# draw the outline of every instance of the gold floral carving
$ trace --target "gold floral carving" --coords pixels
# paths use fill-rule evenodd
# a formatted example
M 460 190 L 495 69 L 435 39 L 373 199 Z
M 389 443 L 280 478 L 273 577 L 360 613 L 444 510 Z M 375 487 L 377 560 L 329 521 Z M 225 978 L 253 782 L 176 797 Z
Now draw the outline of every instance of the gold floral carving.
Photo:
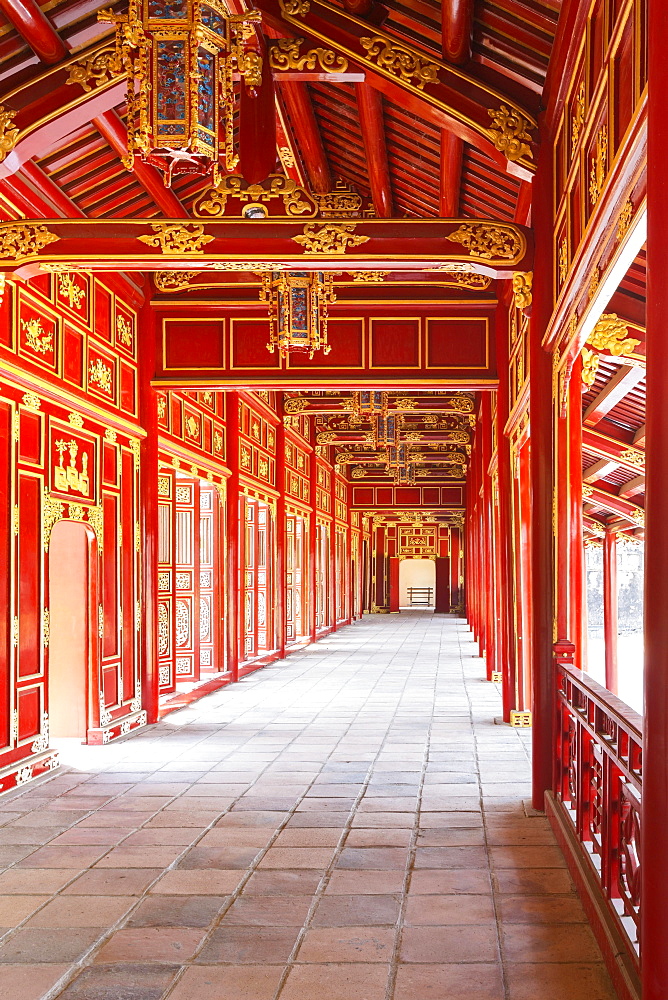
M 286 399 L 284 405 L 285 412 L 289 414 L 298 413 L 308 408 L 308 399 L 300 397 Z
M 50 541 L 51 533 L 56 522 L 62 518 L 64 514 L 64 504 L 53 497 L 49 492 L 44 491 L 42 501 L 42 535 L 44 552 L 48 551 Z
M 600 196 L 605 180 L 607 172 L 608 158 L 608 134 L 607 127 L 604 123 L 600 128 L 597 135 L 595 151 L 591 163 L 589 193 L 592 206 L 595 206 Z
M 365 471 L 364 467 L 360 466 L 354 466 L 351 471 L 351 478 L 355 479 L 359 479 L 365 477 Z
M 469 288 L 484 290 L 490 286 L 492 279 L 488 276 L 472 272 L 460 272 L 452 274 L 454 284 Z
M 601 275 L 600 270 L 597 266 L 593 271 L 587 293 L 588 301 L 591 301 L 597 293 L 600 283 L 600 279 Z
M 117 443 L 117 432 L 112 428 L 106 428 L 104 436 L 105 440 L 113 444 Z
M 88 381 L 89 385 L 95 385 L 102 391 L 109 395 L 112 395 L 112 368 L 104 363 L 101 359 L 98 359 L 90 364 L 88 374 Z
M 362 205 L 362 198 L 356 191 L 339 183 L 334 191 L 323 194 L 312 195 L 317 204 L 319 217 L 330 218 L 359 217 Z
M 624 450 L 620 455 L 620 459 L 629 464 L 639 468 L 644 468 L 645 464 L 645 457 L 644 453 L 632 448 Z
M 532 301 L 532 286 L 533 272 L 516 272 L 513 276 L 512 283 L 514 304 L 517 309 L 524 310 L 528 309 L 531 305 Z
M 166 292 L 178 291 L 188 287 L 192 279 L 196 277 L 200 272 L 196 271 L 160 271 L 153 274 L 156 287 L 159 291 Z
M 458 229 L 447 236 L 448 241 L 460 243 L 468 250 L 471 256 L 490 260 L 494 259 L 511 260 L 520 258 L 525 250 L 524 241 L 513 227 L 506 227 L 489 223 L 461 224 Z
M 132 453 L 134 469 L 139 471 L 140 465 L 140 461 L 141 447 L 139 439 L 131 437 L 128 440 L 129 447 Z
M 21 325 L 24 332 L 27 346 L 36 353 L 44 354 L 53 350 L 53 332 L 47 332 L 43 330 L 40 319 L 35 318 L 27 320 L 22 320 Z
M 344 254 L 348 248 L 357 246 L 368 241 L 370 237 L 354 234 L 355 224 L 327 224 L 320 227 L 315 223 L 305 225 L 303 235 L 292 237 L 293 241 L 302 245 L 307 254 Z
M 336 73 L 345 73 L 348 68 L 348 60 L 332 50 L 321 47 L 313 48 L 302 54 L 300 50 L 304 40 L 303 38 L 280 38 L 271 45 L 269 52 L 269 61 L 271 69 L 276 71 L 299 70 L 313 70 L 318 66 L 323 72 Z
M 577 147 L 584 122 L 585 112 L 585 81 L 582 79 L 576 98 L 571 128 L 571 156 L 573 156 Z
M 23 395 L 22 400 L 23 404 L 25 407 L 34 411 L 39 411 L 41 407 L 41 398 L 34 393 L 27 392 Z
M 254 47 L 247 47 L 246 43 L 255 35 L 254 21 L 259 19 L 259 15 L 255 17 L 251 11 L 247 13 L 253 19 L 237 21 L 230 19 L 230 32 L 231 36 L 230 57 L 231 68 L 235 68 L 243 79 L 247 87 L 252 88 L 260 87 L 262 83 L 263 57 Z
M 219 217 L 223 215 L 229 199 L 237 199 L 240 203 L 265 204 L 282 197 L 285 213 L 290 216 L 315 215 L 315 205 L 303 188 L 299 186 L 295 180 L 279 175 L 271 175 L 261 183 L 248 184 L 239 174 L 221 177 L 216 184 L 205 192 L 195 205 L 194 212 L 197 217 Z M 239 215 L 243 214 L 240 208 Z
M 35 225 L 28 223 L 17 223 L 6 226 L 0 230 L 0 258 L 6 258 L 18 262 L 37 253 L 48 244 L 59 240 L 58 236 L 52 233 L 44 225 Z
M 619 216 L 616 235 L 617 241 L 621 242 L 624 238 L 629 230 L 633 218 L 634 208 L 630 199 L 625 203 Z
M 599 358 L 595 351 L 589 349 L 585 347 L 581 351 L 582 367 L 582 372 L 581 376 L 583 385 L 583 391 L 587 391 L 594 383 L 598 369 L 599 362 Z
M 458 394 L 450 398 L 449 402 L 450 408 L 466 413 L 472 413 L 474 409 L 474 401 L 468 396 Z
M 397 397 L 394 402 L 395 408 L 403 410 L 409 410 L 417 408 L 418 404 L 416 400 L 410 397 Z
M 517 111 L 502 104 L 498 110 L 489 109 L 488 113 L 492 120 L 492 127 L 488 130 L 495 148 L 504 154 L 510 162 L 514 162 L 524 157 L 533 158 L 532 150 L 529 144 L 533 139 L 528 131 L 529 121 Z
M 121 53 L 114 46 L 102 50 L 88 57 L 74 63 L 69 70 L 69 75 L 66 81 L 67 84 L 79 84 L 85 92 L 89 92 L 93 86 L 99 87 L 109 82 L 115 77 L 120 76 L 124 70 Z
M 391 273 L 388 271 L 354 271 L 349 273 L 351 273 L 354 283 L 379 283 L 383 281 L 386 276 Z
M 0 105 L 0 161 L 4 160 L 7 155 L 14 147 L 17 141 L 19 133 L 19 129 L 14 124 L 13 120 L 17 112 Z
M 310 10 L 310 5 L 309 0 L 279 0 L 280 12 L 285 16 L 291 17 L 296 16 L 304 16 L 308 14 Z
M 336 432 L 332 431 L 325 431 L 317 434 L 316 440 L 317 444 L 321 445 L 325 445 L 333 443 L 336 439 Z
M 127 347 L 132 347 L 132 327 L 130 322 L 122 315 L 118 314 L 116 318 L 116 335 L 118 340 Z
M 258 273 L 266 271 L 274 271 L 288 268 L 289 266 L 284 263 L 276 262 L 260 262 L 238 261 L 216 261 L 211 266 L 212 270 L 229 271 L 250 271 Z
M 296 167 L 295 155 L 289 146 L 280 146 L 278 149 L 278 153 L 281 164 L 285 171 L 286 170 Z
M 568 243 L 567 238 L 565 235 L 560 242 L 558 253 L 558 267 L 560 284 L 563 284 L 567 277 L 569 265 L 568 254 Z
M 157 396 L 157 411 L 159 419 L 163 419 L 166 414 L 166 406 L 167 402 L 166 397 L 162 396 Z
M 596 324 L 587 341 L 595 350 L 608 352 L 614 356 L 620 356 L 631 353 L 640 341 L 628 336 L 628 327 L 615 313 L 602 315 Z
M 64 272 L 58 274 L 58 288 L 60 296 L 67 300 L 71 308 L 78 308 L 85 299 L 86 293 L 85 289 L 76 283 L 70 273 Z
M 424 89 L 425 84 L 438 82 L 438 65 L 430 61 L 417 52 L 405 46 L 380 36 L 366 37 L 359 38 L 361 47 L 367 52 L 368 59 L 391 76 L 398 77 L 404 83 L 413 85 L 420 90 Z
M 213 236 L 205 234 L 203 225 L 184 225 L 177 223 L 153 223 L 151 228 L 155 231 L 153 236 L 146 235 L 137 237 L 138 241 L 145 242 L 148 246 L 159 247 L 163 254 L 176 255 L 202 253 L 202 246 L 214 240 Z
M 70 412 L 68 415 L 68 421 L 71 426 L 79 430 L 83 428 L 84 422 L 83 418 L 80 413 L 74 412 Z

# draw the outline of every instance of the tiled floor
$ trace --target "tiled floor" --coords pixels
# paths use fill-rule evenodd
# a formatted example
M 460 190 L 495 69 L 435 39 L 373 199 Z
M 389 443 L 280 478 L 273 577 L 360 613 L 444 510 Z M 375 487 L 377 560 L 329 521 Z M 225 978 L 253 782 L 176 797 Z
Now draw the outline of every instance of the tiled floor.
M 492 722 L 500 710 L 498 690 L 486 681 L 466 624 L 448 617 L 417 612 L 368 618 L 169 717 L 158 726 L 108 748 L 67 748 L 68 767 L 40 785 L 0 801 L 0 935 L 0 1000 L 161 1000 L 426 1000 L 615 1000 L 598 952 L 545 819 L 524 811 L 529 789 L 528 734 Z

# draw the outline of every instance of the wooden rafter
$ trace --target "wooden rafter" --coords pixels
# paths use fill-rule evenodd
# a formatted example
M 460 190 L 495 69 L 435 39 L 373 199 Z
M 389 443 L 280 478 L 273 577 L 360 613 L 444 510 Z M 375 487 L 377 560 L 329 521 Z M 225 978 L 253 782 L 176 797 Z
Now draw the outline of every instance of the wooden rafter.
M 375 211 L 379 218 L 391 218 L 393 214 L 393 201 L 391 180 L 388 160 L 383 113 L 383 105 L 381 93 L 365 84 L 356 84 L 355 87 L 366 157 L 368 177 Z

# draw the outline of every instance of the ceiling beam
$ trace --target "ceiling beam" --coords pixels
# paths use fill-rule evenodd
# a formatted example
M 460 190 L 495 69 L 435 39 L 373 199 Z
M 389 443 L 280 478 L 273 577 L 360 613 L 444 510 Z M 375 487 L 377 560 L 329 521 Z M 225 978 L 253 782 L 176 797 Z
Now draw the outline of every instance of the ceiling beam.
M 633 439 L 633 443 L 634 447 L 641 448 L 645 448 L 646 426 L 644 422 L 639 429 L 635 433 Z
M 293 82 L 279 82 L 280 92 L 294 130 L 297 135 L 312 190 L 318 194 L 326 194 L 333 190 L 333 184 L 329 165 L 311 101 L 305 84 Z
M 0 8 L 8 20 L 43 63 L 50 65 L 57 63 L 66 57 L 68 50 L 55 29 L 40 7 L 36 0 L 0 0 Z
M 471 44 L 474 0 L 441 0 L 442 38 L 442 45 L 443 57 L 447 62 L 458 65 L 464 65 L 471 57 Z
M 645 376 L 645 369 L 639 367 L 623 365 L 619 370 L 609 381 L 588 407 L 583 415 L 583 423 L 588 427 L 593 427 L 609 413 L 619 401 L 633 389 Z
M 618 468 L 618 462 L 605 458 L 598 461 L 583 471 L 583 481 L 589 483 L 605 478 L 608 474 Z
M 132 172 L 138 182 L 151 197 L 157 206 L 167 218 L 188 218 L 188 213 L 173 191 L 165 186 L 162 176 L 155 167 L 135 157 Z M 111 110 L 93 119 L 93 124 L 103 137 L 121 158 L 128 156 L 127 128 L 124 123 L 115 111 Z
M 442 218 L 454 217 L 459 214 L 460 191 L 464 142 L 456 135 L 448 130 L 441 130 L 440 154 L 440 214 Z
M 21 172 L 36 188 L 58 211 L 64 218 L 79 217 L 86 218 L 86 214 L 79 207 L 34 160 L 30 160 L 23 164 Z M 52 210 L 44 213 L 43 217 L 48 218 L 53 216 Z M 16 175 L 7 180 L 11 184 Z
M 375 211 L 378 218 L 391 218 L 393 214 L 393 198 L 384 124 L 382 96 L 378 91 L 366 84 L 356 84 L 355 88 L 367 165 L 368 178 Z
M 631 497 L 645 492 L 645 475 L 638 475 L 619 488 L 618 493 L 619 497 L 625 499 L 631 498 Z

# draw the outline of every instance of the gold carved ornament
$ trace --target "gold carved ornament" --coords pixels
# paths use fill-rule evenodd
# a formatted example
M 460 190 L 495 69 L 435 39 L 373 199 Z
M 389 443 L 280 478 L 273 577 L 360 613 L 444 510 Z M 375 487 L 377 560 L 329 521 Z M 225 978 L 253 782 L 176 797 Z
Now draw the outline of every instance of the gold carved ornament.
M 582 80 L 579 87 L 578 93 L 576 98 L 571 128 L 571 156 L 574 155 L 578 144 L 585 116 L 585 81 Z
M 645 464 L 645 455 L 644 453 L 633 448 L 627 448 L 619 456 L 622 461 L 638 468 L 644 468 Z
M 303 245 L 306 254 L 344 254 L 348 248 L 357 246 L 368 241 L 370 237 L 355 234 L 355 224 L 327 224 L 318 228 L 318 224 L 313 223 L 305 225 L 303 235 L 292 237 L 293 241 Z
M 492 279 L 488 276 L 472 272 L 457 272 L 452 275 L 453 284 L 469 288 L 484 290 L 490 286 Z
M 361 216 L 362 198 L 355 190 L 338 181 L 335 190 L 327 193 L 311 195 L 317 204 L 318 214 L 321 218 L 351 218 Z
M 22 400 L 23 404 L 25 407 L 34 411 L 39 411 L 41 407 L 41 400 L 39 396 L 34 393 L 27 392 L 23 395 Z
M 492 122 L 489 133 L 495 148 L 504 154 L 510 162 L 514 162 L 526 157 L 532 159 L 533 155 L 530 145 L 532 138 L 528 130 L 529 124 L 528 120 L 517 111 L 502 104 L 498 110 L 492 109 L 487 110 Z
M 516 272 L 513 276 L 512 280 L 513 298 L 515 307 L 520 310 L 526 310 L 532 305 L 532 286 L 533 272 Z
M 221 217 L 225 212 L 229 198 L 237 200 L 242 204 L 250 204 L 254 206 L 264 206 L 278 198 L 282 199 L 285 212 L 289 216 L 308 215 L 312 217 L 316 214 L 314 201 L 303 188 L 299 186 L 295 180 L 279 175 L 271 175 L 261 183 L 249 184 L 240 174 L 220 177 L 214 186 L 208 189 L 195 204 L 194 212 L 197 217 Z M 239 215 L 244 214 L 240 208 Z M 258 265 L 253 266 L 260 269 Z
M 588 301 L 591 301 L 597 293 L 600 283 L 601 272 L 599 268 L 595 267 L 593 271 L 587 293 Z
M 269 58 L 270 68 L 275 71 L 302 70 L 313 70 L 318 66 L 323 72 L 334 73 L 345 73 L 348 68 L 348 60 L 332 50 L 321 47 L 313 48 L 302 54 L 300 49 L 305 39 L 301 38 L 281 38 L 273 42 L 269 50 Z
M 449 241 L 460 243 L 466 248 L 471 256 L 489 260 L 495 259 L 508 260 L 519 259 L 523 254 L 525 249 L 524 240 L 514 228 L 490 223 L 476 223 L 472 224 L 463 224 L 455 231 L 451 233 L 445 238 Z
M 628 336 L 628 327 L 615 313 L 602 315 L 589 336 L 587 341 L 596 351 L 606 351 L 617 357 L 631 353 L 640 341 Z
M 284 170 L 293 169 L 296 165 L 296 160 L 293 152 L 289 146 L 280 146 L 278 149 L 278 153 L 281 164 Z
M 132 326 L 130 321 L 121 314 L 118 314 L 116 318 L 116 335 L 118 340 L 127 347 L 132 347 Z
M 48 551 L 52 530 L 57 521 L 63 518 L 64 514 L 64 504 L 55 498 L 48 491 L 44 491 L 42 499 L 42 535 L 44 552 Z
M 46 226 L 26 223 L 19 223 L 6 226 L 0 229 L 0 258 L 10 259 L 19 262 L 39 252 L 46 245 L 59 240 L 58 236 L 50 232 Z
M 568 254 L 568 241 L 566 236 L 564 236 L 559 244 L 558 257 L 558 265 L 559 279 L 561 284 L 564 283 L 568 274 L 569 263 Z
M 86 58 L 79 60 L 70 66 L 66 84 L 79 84 L 85 92 L 89 92 L 93 87 L 99 87 L 122 75 L 127 70 L 120 49 L 114 46 L 105 48 Z
M 607 172 L 608 160 L 608 134 L 607 125 L 603 124 L 598 131 L 595 150 L 591 163 L 589 193 L 592 206 L 595 206 L 600 196 L 605 180 Z
M 5 108 L 4 105 L 0 105 L 0 162 L 5 159 L 8 154 L 14 147 L 17 141 L 19 134 L 19 129 L 15 125 L 13 120 L 17 112 L 13 110 Z
M 354 283 L 378 283 L 383 282 L 384 278 L 392 272 L 386 271 L 354 271 L 350 272 Z
M 136 238 L 149 246 L 160 248 L 162 254 L 175 255 L 203 253 L 202 246 L 214 240 L 213 236 L 205 234 L 203 225 L 190 224 L 184 225 L 177 223 L 153 223 L 151 228 L 155 231 L 153 236 L 145 235 Z
M 67 300 L 71 308 L 79 308 L 86 296 L 86 290 L 75 282 L 71 273 L 63 272 L 58 274 L 58 290 L 61 297 Z
M 391 76 L 397 77 L 404 83 L 414 86 L 419 90 L 423 90 L 426 84 L 438 83 L 439 65 L 425 58 L 417 52 L 405 46 L 380 36 L 360 37 L 360 44 L 367 54 L 367 58 L 379 68 Z
M 160 271 L 154 273 L 153 277 L 157 290 L 164 292 L 173 292 L 181 290 L 188 287 L 192 279 L 196 277 L 200 272 L 196 271 Z
M 106 364 L 99 358 L 94 362 L 90 362 L 88 374 L 88 384 L 93 385 L 106 394 L 111 395 L 113 387 L 112 382 L 112 367 Z
M 593 385 L 595 381 L 599 363 L 599 356 L 594 351 L 584 347 L 581 352 L 582 366 L 582 371 L 581 375 L 583 387 L 583 392 L 586 392 Z
M 630 198 L 624 205 L 618 219 L 616 237 L 618 242 L 621 242 L 625 237 L 629 230 L 633 218 L 634 208 Z
M 309 0 L 279 0 L 280 12 L 285 16 L 289 17 L 300 16 L 304 16 L 308 14 L 310 10 L 310 5 Z
M 53 351 L 53 332 L 47 332 L 43 330 L 40 319 L 35 318 L 27 320 L 22 320 L 21 325 L 24 332 L 27 346 L 36 353 L 44 354 Z
M 83 429 L 84 421 L 82 415 L 76 412 L 69 412 L 68 415 L 68 423 L 73 427 L 77 429 Z

